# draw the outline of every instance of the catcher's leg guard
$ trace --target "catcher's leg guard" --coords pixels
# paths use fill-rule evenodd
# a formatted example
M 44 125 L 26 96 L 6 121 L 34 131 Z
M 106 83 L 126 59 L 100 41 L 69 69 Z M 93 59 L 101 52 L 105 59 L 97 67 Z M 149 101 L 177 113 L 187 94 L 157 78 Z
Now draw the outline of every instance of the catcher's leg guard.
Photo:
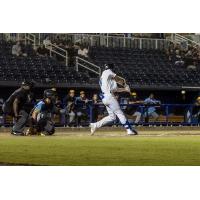
M 52 121 L 48 120 L 44 128 L 44 130 L 46 133 L 46 135 L 53 135 L 55 133 L 55 129 L 54 125 Z

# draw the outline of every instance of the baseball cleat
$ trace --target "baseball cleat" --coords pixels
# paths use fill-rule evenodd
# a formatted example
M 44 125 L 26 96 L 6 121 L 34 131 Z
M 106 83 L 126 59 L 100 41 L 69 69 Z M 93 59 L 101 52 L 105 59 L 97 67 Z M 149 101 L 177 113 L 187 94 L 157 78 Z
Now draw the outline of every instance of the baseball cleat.
M 96 128 L 95 123 L 90 123 L 90 125 L 91 131 L 90 129 L 91 133 L 90 135 L 94 135 L 94 134 L 96 130 Z
M 128 135 L 132 136 L 137 135 L 138 135 L 138 132 L 135 130 L 131 130 L 133 131 L 128 131 L 127 134 Z
M 41 131 L 40 136 L 46 136 L 46 134 L 42 132 Z
M 11 134 L 17 136 L 24 136 L 26 135 L 22 132 L 20 132 L 12 131 Z

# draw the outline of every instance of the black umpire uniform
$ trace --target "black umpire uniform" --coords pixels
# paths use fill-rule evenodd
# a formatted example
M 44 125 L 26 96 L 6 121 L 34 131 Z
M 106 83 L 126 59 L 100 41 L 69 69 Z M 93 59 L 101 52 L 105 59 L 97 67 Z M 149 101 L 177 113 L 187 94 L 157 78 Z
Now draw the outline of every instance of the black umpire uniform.
M 24 129 L 29 118 L 29 112 L 26 107 L 27 103 L 29 100 L 29 98 L 30 92 L 33 86 L 33 83 L 25 81 L 23 83 L 22 81 L 21 87 L 12 93 L 12 95 L 7 99 L 3 105 L 2 109 L 4 113 L 12 116 L 13 118 L 14 116 L 14 124 L 12 129 L 11 134 L 16 135 L 24 135 Z

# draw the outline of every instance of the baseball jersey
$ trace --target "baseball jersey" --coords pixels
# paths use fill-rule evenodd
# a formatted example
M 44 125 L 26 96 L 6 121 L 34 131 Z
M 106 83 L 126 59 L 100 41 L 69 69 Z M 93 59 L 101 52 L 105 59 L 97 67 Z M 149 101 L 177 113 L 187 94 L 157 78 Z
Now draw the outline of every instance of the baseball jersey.
M 105 95 L 110 95 L 113 89 L 114 88 L 116 87 L 115 83 L 117 83 L 112 79 L 117 75 L 114 73 L 109 69 L 105 70 L 104 70 L 102 74 L 99 82 L 101 89 L 102 93 Z
M 154 107 L 153 104 L 154 105 L 162 103 L 158 100 L 149 98 L 146 98 L 144 101 L 144 103 L 152 106 L 148 107 L 148 114 L 150 114 L 156 111 L 155 105 Z
M 111 93 L 116 92 L 117 92 L 118 86 L 117 87 L 117 83 L 113 78 L 111 81 L 111 85 L 110 89 Z
M 44 104 L 46 103 L 42 100 L 38 102 L 35 107 L 33 111 L 34 112 L 35 111 L 39 111 L 40 113 L 47 112 L 53 112 L 54 111 L 54 107 L 56 107 L 52 104 L 48 104 L 50 105 Z

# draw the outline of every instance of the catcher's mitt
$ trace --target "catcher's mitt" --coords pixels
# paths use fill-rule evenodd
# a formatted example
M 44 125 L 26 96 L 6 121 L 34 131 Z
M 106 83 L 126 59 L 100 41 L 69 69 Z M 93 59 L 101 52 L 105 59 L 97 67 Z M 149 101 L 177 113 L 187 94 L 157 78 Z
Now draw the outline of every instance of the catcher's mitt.
M 32 128 L 28 128 L 25 134 L 26 136 L 31 135 L 38 135 L 39 134 L 36 129 L 37 128 L 30 127 Z

